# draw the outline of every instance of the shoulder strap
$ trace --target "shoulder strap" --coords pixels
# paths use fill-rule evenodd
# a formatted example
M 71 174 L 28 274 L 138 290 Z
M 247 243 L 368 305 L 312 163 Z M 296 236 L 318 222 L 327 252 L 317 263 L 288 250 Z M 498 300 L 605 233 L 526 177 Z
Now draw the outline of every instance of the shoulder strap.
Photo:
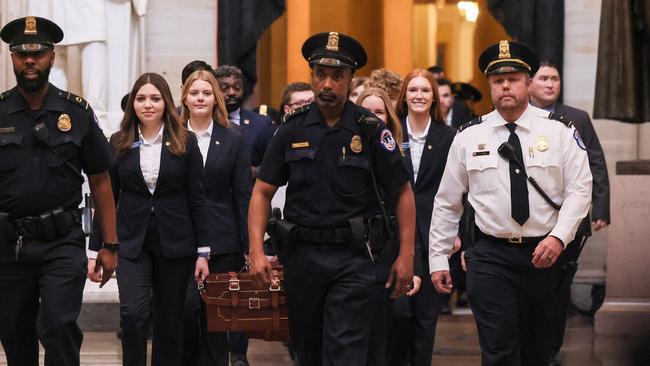
M 483 122 L 483 120 L 482 116 L 479 116 L 464 124 L 460 126 L 458 130 L 459 132 L 459 133 L 468 128 L 472 126 L 477 125 Z
M 573 122 L 567 118 L 565 118 L 566 114 L 562 114 L 554 112 L 550 112 L 547 118 L 550 119 L 555 120 L 563 124 L 567 127 L 569 127 L 569 128 L 573 126 Z
M 292 119 L 297 116 L 302 114 L 310 110 L 312 104 L 308 104 L 298 108 L 291 112 L 285 115 L 281 118 L 281 124 L 283 124 L 287 123 Z
M 13 92 L 12 90 L 8 90 L 1 93 L 0 94 L 0 101 L 4 100 L 11 96 Z
M 89 110 L 89 104 L 86 100 L 81 97 L 69 92 L 62 92 L 58 94 L 65 99 L 81 107 L 85 110 Z

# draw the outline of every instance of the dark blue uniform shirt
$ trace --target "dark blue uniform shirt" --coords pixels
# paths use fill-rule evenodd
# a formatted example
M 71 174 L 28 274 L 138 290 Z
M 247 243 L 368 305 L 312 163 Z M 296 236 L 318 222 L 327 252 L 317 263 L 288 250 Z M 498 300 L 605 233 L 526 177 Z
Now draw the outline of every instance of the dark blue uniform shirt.
M 0 211 L 9 213 L 12 217 L 34 216 L 59 207 L 66 209 L 77 208 L 81 202 L 81 181 L 78 176 L 33 135 L 32 130 L 39 123 L 45 123 L 50 133 L 49 143 L 61 156 L 75 167 L 90 175 L 108 170 L 113 162 L 113 152 L 97 123 L 92 111 L 85 100 L 49 84 L 48 90 L 40 110 L 30 110 L 26 101 L 17 87 L 0 95 Z
M 372 183 L 370 171 L 374 171 L 380 189 L 386 192 L 393 192 L 410 180 L 401 156 L 399 148 L 384 124 L 379 121 L 379 126 L 367 139 L 359 122 L 362 117 L 377 118 L 365 109 L 347 102 L 338 123 L 331 128 L 327 125 L 323 116 L 316 104 L 294 115 L 280 126 L 270 142 L 258 175 L 259 179 L 275 186 L 282 186 L 288 182 L 284 212 L 285 219 L 300 225 L 311 228 L 343 227 L 348 224 L 347 220 L 354 217 L 369 217 L 380 212 L 377 198 Z

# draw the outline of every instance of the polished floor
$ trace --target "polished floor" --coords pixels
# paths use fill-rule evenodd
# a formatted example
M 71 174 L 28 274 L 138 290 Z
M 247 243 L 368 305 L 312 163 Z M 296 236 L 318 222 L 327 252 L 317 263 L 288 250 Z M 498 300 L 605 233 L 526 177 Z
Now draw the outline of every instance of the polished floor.
M 595 335 L 593 329 L 593 318 L 577 313 L 572 313 L 567 326 L 567 332 L 565 345 L 560 355 L 563 366 L 603 365 L 610 366 L 623 366 L 650 365 L 650 355 L 648 355 L 648 340 L 620 337 L 604 337 Z M 480 365 L 480 353 L 475 324 L 472 315 L 466 314 L 441 316 L 438 325 L 432 365 L 457 366 Z M 91 332 L 86 334 L 82 350 L 81 362 L 82 366 L 99 365 L 121 365 L 120 344 L 114 333 L 105 333 Z M 274 366 L 293 365 L 283 344 L 252 340 L 249 351 L 249 361 L 252 366 Z M 647 356 L 643 356 L 640 352 L 632 353 L 632 349 L 639 349 L 639 343 Z M 6 365 L 3 352 L 0 347 L 0 365 Z

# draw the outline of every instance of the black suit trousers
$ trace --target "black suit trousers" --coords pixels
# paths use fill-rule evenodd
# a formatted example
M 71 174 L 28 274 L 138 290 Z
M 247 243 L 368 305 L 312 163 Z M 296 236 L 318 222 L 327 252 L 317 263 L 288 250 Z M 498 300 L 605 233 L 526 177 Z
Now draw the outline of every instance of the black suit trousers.
M 190 366 L 198 365 L 203 366 L 228 366 L 229 344 L 226 332 L 207 332 L 206 313 L 205 305 L 200 297 L 192 270 L 185 300 L 182 339 L 183 337 L 183 366 Z M 242 253 L 229 253 L 210 256 L 209 265 L 210 273 L 223 273 L 231 271 L 239 271 L 244 264 L 244 258 Z
M 397 365 L 430 366 L 432 361 L 434 340 L 438 316 L 440 311 L 441 296 L 435 289 L 429 278 L 422 278 L 420 291 L 411 297 L 402 297 L 395 301 L 388 347 L 389 365 Z
M 534 268 L 531 262 L 533 252 L 538 243 L 531 243 L 512 245 L 480 238 L 465 256 L 468 268 L 467 277 L 467 292 L 470 305 L 476 320 L 482 355 L 482 365 L 517 366 L 522 365 L 539 366 L 547 364 L 550 351 L 550 341 L 549 336 L 554 300 L 564 259 L 562 254 L 552 267 L 544 269 Z
M 83 335 L 77 323 L 77 319 L 80 312 L 87 269 L 87 259 L 83 243 L 84 238 L 81 228 L 76 228 L 64 238 L 51 242 L 25 241 L 19 261 L 15 261 L 13 246 L 8 250 L 2 247 L 0 257 L 0 338 L 9 366 L 38 366 L 39 339 L 45 350 L 45 366 L 56 366 L 79 365 L 79 354 Z
M 152 212 L 149 222 L 142 251 L 138 257 L 134 259 L 120 257 L 117 272 L 117 277 L 120 296 L 120 311 L 122 335 L 123 361 L 124 366 L 146 366 L 147 332 L 151 314 L 153 318 L 152 366 L 181 366 L 181 330 L 183 309 L 188 281 L 187 277 L 195 263 L 194 256 L 175 259 L 163 258 L 155 216 Z

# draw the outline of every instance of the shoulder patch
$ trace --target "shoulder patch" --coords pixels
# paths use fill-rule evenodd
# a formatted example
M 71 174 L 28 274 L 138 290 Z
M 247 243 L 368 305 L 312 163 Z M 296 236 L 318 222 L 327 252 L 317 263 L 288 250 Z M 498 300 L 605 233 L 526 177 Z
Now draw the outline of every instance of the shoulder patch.
M 459 133 L 468 128 L 475 125 L 481 124 L 483 121 L 483 120 L 482 116 L 475 118 L 468 122 L 460 126 L 458 130 Z
M 562 114 L 554 112 L 550 112 L 547 118 L 553 120 L 555 120 L 563 124 L 567 127 L 569 127 L 569 128 L 573 126 L 573 122 L 567 118 L 565 118 L 565 114 Z
M 281 124 L 284 124 L 288 122 L 293 118 L 310 110 L 312 104 L 308 104 L 301 107 L 300 107 L 289 113 L 284 115 L 281 119 Z
M 61 97 L 73 103 L 78 105 L 84 109 L 84 110 L 88 110 L 90 106 L 89 107 L 89 103 L 86 100 L 81 97 L 69 92 L 61 91 L 57 94 Z
M 13 92 L 12 90 L 10 90 L 0 93 L 0 101 L 4 100 L 11 96 Z
M 577 129 L 574 129 L 573 136 L 579 148 L 586 151 L 587 149 L 587 148 L 580 135 Z
M 388 129 L 385 128 L 381 133 L 380 139 L 380 143 L 383 148 L 387 151 L 391 152 L 395 150 L 396 146 L 396 143 L 391 133 Z

